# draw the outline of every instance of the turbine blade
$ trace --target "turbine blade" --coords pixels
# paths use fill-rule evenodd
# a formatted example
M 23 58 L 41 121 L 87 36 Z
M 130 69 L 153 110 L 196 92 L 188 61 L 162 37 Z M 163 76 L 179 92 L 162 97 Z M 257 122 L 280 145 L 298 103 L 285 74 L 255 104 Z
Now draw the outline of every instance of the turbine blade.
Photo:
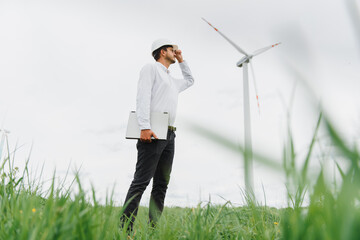
M 252 62 L 252 60 L 249 61 L 252 73 L 254 86 L 256 96 L 257 102 L 259 113 L 260 115 L 260 107 L 259 102 L 258 91 L 256 81 L 255 74 Z
M 241 53 L 247 56 L 249 56 L 249 54 L 248 54 L 232 41 L 222 33 L 210 23 L 206 20 L 207 19 L 201 18 L 207 23 L 216 31 L 224 38 L 234 47 Z
M 259 49 L 255 51 L 252 55 L 255 56 L 260 54 L 278 45 L 282 43 L 279 43 L 281 42 L 274 44 L 270 46 Z

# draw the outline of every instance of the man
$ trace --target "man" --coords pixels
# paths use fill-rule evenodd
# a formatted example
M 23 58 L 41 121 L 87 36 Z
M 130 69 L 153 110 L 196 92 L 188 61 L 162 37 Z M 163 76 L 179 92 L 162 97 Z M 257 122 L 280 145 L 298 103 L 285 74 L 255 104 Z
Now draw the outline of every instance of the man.
M 178 98 L 178 94 L 193 85 L 194 81 L 190 70 L 187 64 L 183 59 L 182 52 L 178 47 L 168 40 L 164 39 L 160 39 L 153 42 L 152 47 L 152 55 L 157 62 L 145 65 L 141 70 L 138 85 L 136 108 L 138 121 L 141 131 L 140 138 L 137 143 L 137 147 L 138 153 L 135 174 L 127 194 L 125 201 L 125 209 L 121 219 L 123 226 L 127 220 L 131 220 L 127 230 L 132 231 L 133 223 L 137 214 L 138 207 L 143 193 L 152 178 L 153 182 L 149 208 L 149 222 L 154 227 L 163 210 L 165 196 L 170 177 L 174 154 L 174 149 L 175 129 L 174 125 Z M 167 112 L 169 115 L 169 127 L 167 136 L 167 140 L 157 140 L 156 133 L 151 130 L 150 117 L 151 112 Z M 176 79 L 171 76 L 168 70 L 169 66 L 177 61 L 178 61 L 183 75 L 183 79 Z

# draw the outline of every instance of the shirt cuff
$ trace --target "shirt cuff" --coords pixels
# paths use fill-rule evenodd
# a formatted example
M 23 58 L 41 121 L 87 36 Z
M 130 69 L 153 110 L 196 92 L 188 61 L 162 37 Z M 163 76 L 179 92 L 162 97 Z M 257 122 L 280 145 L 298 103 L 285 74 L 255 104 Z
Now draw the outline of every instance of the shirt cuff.
M 185 65 L 183 64 L 187 65 L 185 60 L 182 60 L 184 61 L 178 64 L 181 65 Z
M 149 125 L 143 125 L 138 127 L 140 127 L 140 130 L 146 130 L 151 129 L 151 126 Z

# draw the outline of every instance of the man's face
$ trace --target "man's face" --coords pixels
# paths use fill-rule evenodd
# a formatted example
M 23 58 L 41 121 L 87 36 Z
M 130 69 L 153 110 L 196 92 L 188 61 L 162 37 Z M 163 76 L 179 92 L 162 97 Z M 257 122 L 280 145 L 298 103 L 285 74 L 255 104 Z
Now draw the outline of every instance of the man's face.
M 165 59 L 169 60 L 171 63 L 172 64 L 176 62 L 175 54 L 176 56 L 176 54 L 172 47 L 168 47 L 170 48 L 167 48 L 165 55 Z

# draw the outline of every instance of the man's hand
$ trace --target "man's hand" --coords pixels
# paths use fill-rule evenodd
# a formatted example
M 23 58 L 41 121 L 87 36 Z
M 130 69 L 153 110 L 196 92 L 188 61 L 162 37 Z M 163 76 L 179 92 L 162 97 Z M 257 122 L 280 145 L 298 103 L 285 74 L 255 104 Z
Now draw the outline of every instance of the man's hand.
M 183 62 L 182 51 L 178 49 L 179 50 L 175 50 L 175 57 L 178 61 L 179 63 Z
M 146 142 L 151 143 L 152 140 L 151 139 L 152 135 L 155 139 L 159 139 L 158 138 L 154 132 L 150 129 L 143 129 L 145 130 L 141 130 L 140 139 L 141 142 Z

